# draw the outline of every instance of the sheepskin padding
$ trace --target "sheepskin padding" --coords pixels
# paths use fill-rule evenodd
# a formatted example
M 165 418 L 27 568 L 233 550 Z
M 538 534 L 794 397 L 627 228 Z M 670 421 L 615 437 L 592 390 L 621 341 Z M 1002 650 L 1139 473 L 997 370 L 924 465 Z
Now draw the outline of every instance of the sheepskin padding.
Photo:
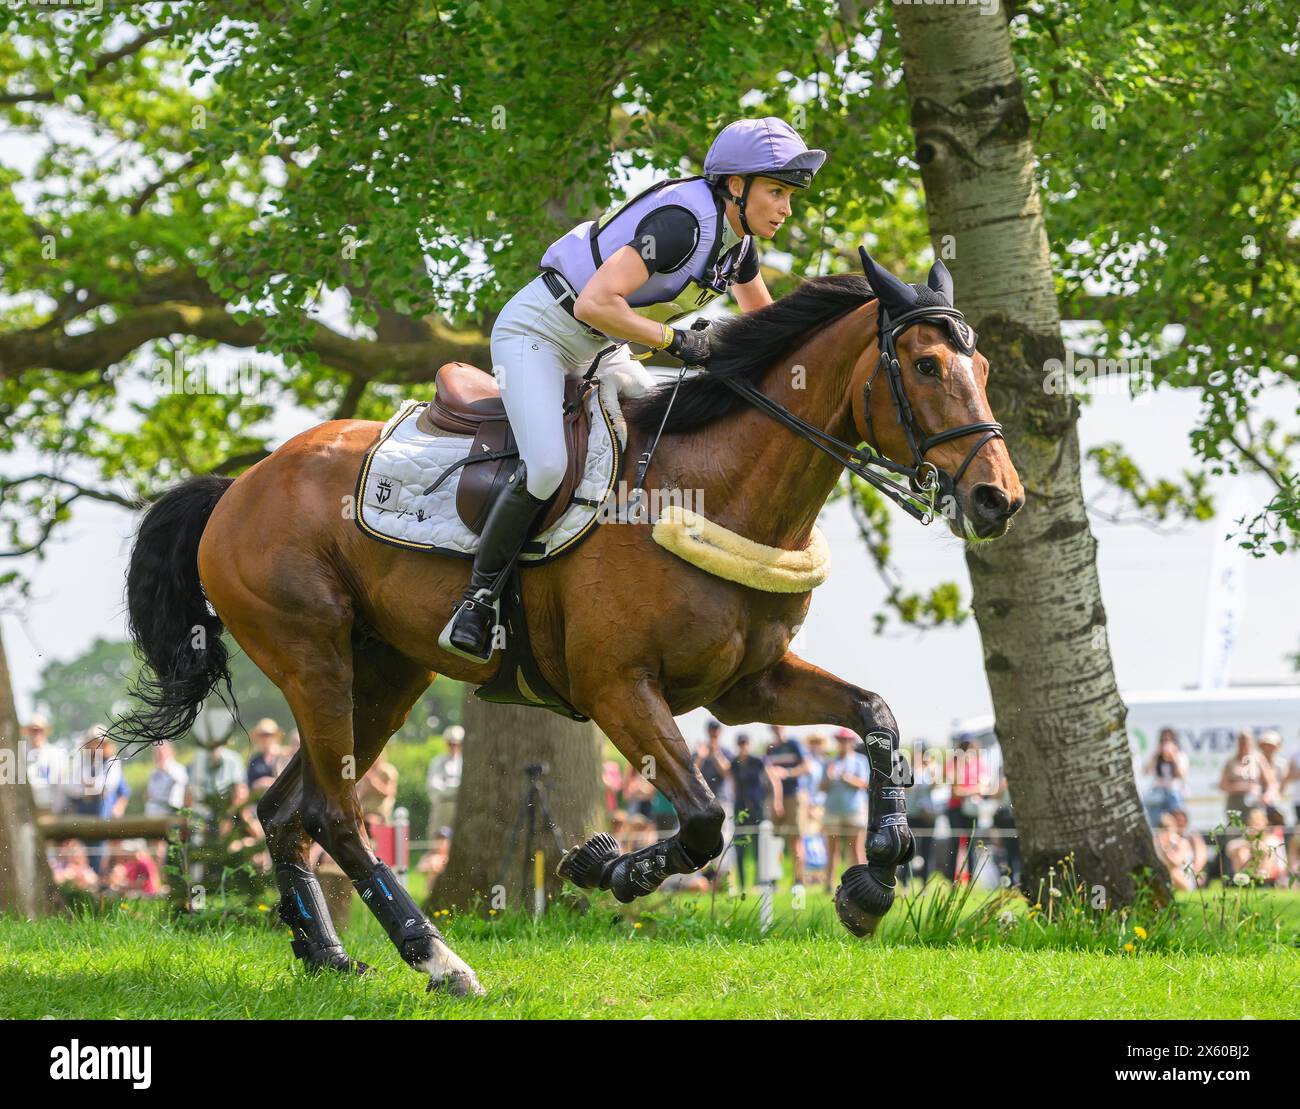
M 788 550 L 767 546 L 745 538 L 698 514 L 677 505 L 665 507 L 653 527 L 652 534 L 655 541 L 673 554 L 713 575 L 765 592 L 786 593 L 807 592 L 824 582 L 829 575 L 831 562 L 829 546 L 821 530 L 814 526 L 808 545 L 801 550 Z

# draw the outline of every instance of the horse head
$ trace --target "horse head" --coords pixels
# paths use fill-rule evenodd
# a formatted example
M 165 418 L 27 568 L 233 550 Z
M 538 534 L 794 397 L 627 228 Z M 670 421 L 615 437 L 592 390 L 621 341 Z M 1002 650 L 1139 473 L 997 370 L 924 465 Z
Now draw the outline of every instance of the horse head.
M 864 270 L 877 297 L 879 359 L 861 359 L 852 375 L 852 412 L 857 433 L 878 454 L 895 465 L 889 467 L 909 479 L 913 492 L 934 495 L 954 535 L 967 540 L 988 540 L 1004 535 L 1014 514 L 1024 505 L 1024 491 L 989 404 L 986 389 L 990 363 L 976 348 L 977 336 L 952 304 L 952 279 L 945 265 L 936 260 L 924 286 L 904 283 L 860 250 Z

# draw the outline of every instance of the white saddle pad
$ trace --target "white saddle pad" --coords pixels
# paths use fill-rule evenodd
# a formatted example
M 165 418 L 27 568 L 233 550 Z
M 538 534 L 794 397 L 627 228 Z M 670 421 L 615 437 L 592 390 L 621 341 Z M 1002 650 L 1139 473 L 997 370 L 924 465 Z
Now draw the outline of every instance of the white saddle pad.
M 467 455 L 474 437 L 444 432 L 434 436 L 416 429 L 417 418 L 427 402 L 407 400 L 382 430 L 378 443 L 367 453 L 358 477 L 356 523 L 365 534 L 379 541 L 405 548 L 471 558 L 480 540 L 460 519 L 455 504 L 460 477 L 467 467 L 460 467 L 428 497 L 424 492 L 451 465 Z M 600 508 L 620 478 L 622 445 L 614 427 L 622 425 L 621 413 L 608 411 L 601 389 L 591 389 L 588 399 L 591 425 L 585 471 L 567 511 L 550 529 L 533 539 L 520 556 L 521 562 L 540 563 L 556 557 L 580 542 L 597 525 Z

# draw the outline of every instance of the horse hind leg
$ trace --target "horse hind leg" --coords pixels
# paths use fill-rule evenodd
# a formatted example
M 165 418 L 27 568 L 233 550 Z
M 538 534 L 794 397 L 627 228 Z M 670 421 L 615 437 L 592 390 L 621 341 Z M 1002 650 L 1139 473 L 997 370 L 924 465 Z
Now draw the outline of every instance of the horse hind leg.
M 353 665 L 353 727 L 358 776 L 366 772 L 432 681 L 433 673 L 386 644 L 378 643 L 356 649 Z M 429 991 L 442 990 L 457 995 L 485 993 L 473 970 L 457 956 L 386 865 L 377 861 L 370 880 L 354 885 L 408 963 L 429 976 Z
M 273 864 L 275 881 L 280 897 L 276 912 L 291 930 L 293 952 L 308 970 L 329 970 L 365 973 L 369 965 L 350 957 L 335 929 L 318 879 L 308 864 L 308 850 L 311 840 L 303 826 L 301 812 L 303 793 L 303 758 L 299 751 L 258 801 L 257 809 Z
M 245 603 L 239 620 L 227 621 L 227 627 L 264 672 L 273 678 L 288 702 L 302 738 L 301 796 L 282 815 L 284 832 L 291 835 L 296 821 L 341 866 L 406 962 L 429 975 L 430 987 L 457 993 L 483 992 L 474 974 L 450 949 L 390 870 L 371 850 L 354 787 L 359 769 L 370 764 L 427 685 L 430 673 L 394 653 L 373 648 L 353 657 L 351 603 L 341 589 L 316 587 L 271 605 L 264 602 Z M 354 714 L 359 727 L 354 734 Z

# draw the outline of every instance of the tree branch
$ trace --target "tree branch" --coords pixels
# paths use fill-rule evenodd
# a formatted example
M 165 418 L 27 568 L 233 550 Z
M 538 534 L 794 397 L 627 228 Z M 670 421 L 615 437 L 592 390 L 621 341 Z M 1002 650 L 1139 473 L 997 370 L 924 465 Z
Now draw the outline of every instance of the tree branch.
M 35 329 L 0 334 L 0 380 L 10 379 L 28 370 L 39 369 L 69 374 L 109 368 L 148 342 L 174 335 L 186 335 L 239 348 L 257 347 L 266 339 L 263 321 L 253 319 L 240 324 L 224 307 L 175 302 L 140 307 L 90 331 L 73 335 L 65 332 Z M 316 355 L 323 364 L 366 381 L 429 382 L 443 361 L 477 362 L 490 357 L 488 340 L 476 330 L 458 330 L 437 322 L 429 322 L 430 339 L 426 342 L 385 343 L 347 337 L 315 320 L 304 349 Z
M 104 52 L 96 57 L 88 68 L 87 73 L 91 81 L 102 75 L 109 67 L 125 58 L 135 55 L 152 42 L 169 36 L 175 31 L 175 25 L 170 23 L 144 32 L 118 49 Z M 58 88 L 21 92 L 0 91 L 0 107 L 25 103 L 53 103 L 58 97 Z

